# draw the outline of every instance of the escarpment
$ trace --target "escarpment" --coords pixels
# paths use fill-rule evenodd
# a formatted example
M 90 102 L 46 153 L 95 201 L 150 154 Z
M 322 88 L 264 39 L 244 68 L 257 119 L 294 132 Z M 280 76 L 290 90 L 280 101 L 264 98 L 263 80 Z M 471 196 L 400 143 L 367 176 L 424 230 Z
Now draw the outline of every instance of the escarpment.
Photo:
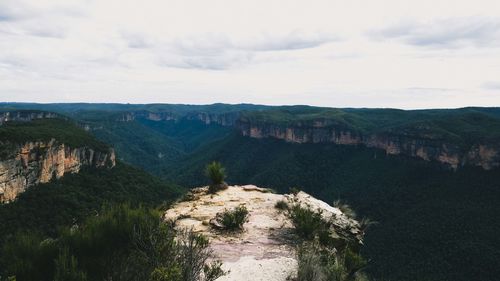
M 332 143 L 342 145 L 363 145 L 367 147 L 381 149 L 388 154 L 397 155 L 402 155 L 419 158 L 428 161 L 436 161 L 450 166 L 455 169 L 464 165 L 479 166 L 487 170 L 500 166 L 500 150 L 497 145 L 490 143 L 475 143 L 467 145 L 463 145 L 424 135 L 411 135 L 400 132 L 386 132 L 364 133 L 340 126 L 329 125 L 319 121 L 302 124 L 284 125 L 270 123 L 253 123 L 247 120 L 239 119 L 236 126 L 243 136 L 255 138 L 274 138 L 293 143 Z
M 53 139 L 47 142 L 43 141 L 26 142 L 20 145 L 14 145 L 14 149 L 10 157 L 0 160 L 0 202 L 7 202 L 13 200 L 21 193 L 31 186 L 41 183 L 46 183 L 53 179 L 58 179 L 68 173 L 77 173 L 84 167 L 94 167 L 98 168 L 103 167 L 111 168 L 115 166 L 115 152 L 111 149 L 104 152 L 87 147 L 70 147 Z
M 197 112 L 190 112 L 181 114 L 173 112 L 165 111 L 160 112 L 140 111 L 133 111 L 122 114 L 117 120 L 124 122 L 129 122 L 138 119 L 144 119 L 154 121 L 178 121 L 184 119 L 196 121 L 200 121 L 206 124 L 215 124 L 223 126 L 234 126 L 239 116 L 238 112 L 219 113 Z
M 8 111 L 0 112 L 0 125 L 4 124 L 3 123 L 11 121 L 24 122 L 30 121 L 38 119 L 60 118 L 62 117 L 58 114 L 52 112 L 40 111 L 22 110 L 18 110 L 20 111 Z
M 113 149 L 98 141 L 92 136 L 66 118 L 61 118 L 57 113 L 45 112 L 17 111 L 19 112 L 4 112 L 2 116 L 3 122 L 0 127 L 0 202 L 10 202 L 29 187 L 63 177 L 66 173 L 77 173 L 84 167 L 94 167 L 99 168 L 104 167 L 111 168 L 115 166 L 115 154 Z
M 217 113 L 200 111 L 183 112 L 167 111 L 158 112 L 140 111 L 134 111 L 123 114 L 118 121 L 132 121 L 140 118 L 155 121 L 172 121 L 187 120 L 198 121 L 208 124 L 215 124 L 233 128 L 245 136 L 253 138 L 274 138 L 293 143 L 332 143 L 340 145 L 361 145 L 371 148 L 380 149 L 389 155 L 401 155 L 440 163 L 455 169 L 464 166 L 477 166 L 489 170 L 500 166 L 500 147 L 498 139 L 488 139 L 463 131 L 457 136 L 453 134 L 454 129 L 465 124 L 450 125 L 445 129 L 450 129 L 449 138 L 440 136 L 441 132 L 439 127 L 430 126 L 431 133 L 424 127 L 410 123 L 404 124 L 411 127 L 391 127 L 387 128 L 368 118 L 360 119 L 344 120 L 335 116 L 323 118 L 311 118 L 306 115 L 303 120 L 299 113 L 295 115 L 285 115 L 283 123 L 280 116 L 266 115 L 265 111 L 255 112 L 234 111 Z M 486 126 L 491 119 L 484 119 L 477 126 Z M 475 115 L 464 115 L 464 119 L 471 118 L 467 121 L 474 122 Z M 367 130 L 362 128 L 364 123 L 368 123 L 371 128 Z

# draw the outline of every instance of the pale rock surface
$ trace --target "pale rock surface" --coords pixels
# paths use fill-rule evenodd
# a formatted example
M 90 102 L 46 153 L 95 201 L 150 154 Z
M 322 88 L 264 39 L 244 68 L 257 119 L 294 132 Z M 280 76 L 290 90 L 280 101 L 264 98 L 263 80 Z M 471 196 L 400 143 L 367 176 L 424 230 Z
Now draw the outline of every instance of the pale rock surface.
M 251 185 L 244 186 L 231 186 L 215 194 L 206 194 L 207 188 L 198 188 L 192 190 L 191 200 L 176 203 L 171 209 L 167 210 L 164 216 L 166 220 L 174 221 L 177 228 L 191 228 L 196 232 L 206 235 L 209 239 L 216 258 L 222 260 L 224 270 L 230 270 L 229 274 L 218 279 L 222 281 L 260 281 L 285 281 L 287 277 L 295 272 L 297 262 L 293 245 L 296 240 L 291 222 L 284 213 L 274 207 L 277 201 L 284 200 L 290 204 L 297 203 L 315 209 L 321 209 L 325 218 L 332 219 L 337 226 L 347 232 L 360 236 L 357 222 L 346 217 L 340 210 L 312 197 L 304 192 L 300 192 L 296 195 L 286 195 L 274 194 L 268 190 Z M 244 230 L 236 233 L 222 233 L 212 228 L 209 222 L 217 213 L 237 207 L 242 204 L 249 210 L 249 219 L 244 225 Z

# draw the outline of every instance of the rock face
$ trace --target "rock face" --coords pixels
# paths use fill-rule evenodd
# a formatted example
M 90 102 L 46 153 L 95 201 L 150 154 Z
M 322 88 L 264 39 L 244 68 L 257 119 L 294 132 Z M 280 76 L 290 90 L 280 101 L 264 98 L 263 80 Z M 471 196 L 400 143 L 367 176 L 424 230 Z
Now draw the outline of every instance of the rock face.
M 194 120 L 200 121 L 206 124 L 217 124 L 223 126 L 234 126 L 239 116 L 238 112 L 220 113 L 194 112 L 190 112 L 183 115 L 182 116 L 169 111 L 160 112 L 138 111 L 134 111 L 125 113 L 118 118 L 118 121 L 129 122 L 141 118 L 154 121 L 169 121 L 173 120 L 176 121 L 181 119 Z
M 359 224 L 346 216 L 338 209 L 333 207 L 302 192 L 295 195 L 283 195 L 271 193 L 267 190 L 250 185 L 245 186 L 232 186 L 213 195 L 207 193 L 207 188 L 194 189 L 190 201 L 179 202 L 166 212 L 164 216 L 166 220 L 174 221 L 177 228 L 191 228 L 196 232 L 202 233 L 208 237 L 216 258 L 222 260 L 224 270 L 230 270 L 229 274 L 218 279 L 220 281 L 242 281 L 246 280 L 261 281 L 283 281 L 296 270 L 297 263 L 293 245 L 296 241 L 291 222 L 287 216 L 274 207 L 277 201 L 284 200 L 309 206 L 310 208 L 322 210 L 325 218 L 333 220 L 336 228 L 350 234 L 361 242 L 362 237 L 358 228 Z M 248 220 L 244 225 L 244 231 L 233 233 L 222 233 L 208 223 L 220 212 L 240 205 L 245 205 L 249 212 Z
M 500 166 L 500 148 L 489 144 L 476 143 L 466 148 L 424 135 L 420 136 L 410 135 L 403 133 L 384 133 L 364 134 L 347 129 L 329 125 L 319 121 L 310 122 L 306 124 L 300 124 L 292 126 L 283 126 L 271 124 L 254 124 L 245 120 L 239 120 L 236 125 L 242 135 L 254 138 L 274 138 L 294 143 L 333 143 L 343 145 L 363 145 L 367 147 L 375 148 L 384 150 L 388 154 L 397 155 L 399 154 L 419 158 L 428 161 L 436 161 L 450 166 L 455 169 L 461 166 L 469 165 L 474 166 L 479 166 L 485 169 L 491 169 Z
M 318 119 L 305 122 L 300 122 L 290 125 L 283 125 L 270 122 L 253 122 L 246 118 L 242 117 L 240 112 L 218 113 L 196 112 L 190 112 L 181 116 L 171 112 L 161 112 L 155 113 L 147 111 L 136 111 L 123 114 L 118 121 L 132 121 L 138 118 L 143 118 L 156 121 L 188 119 L 201 121 L 207 124 L 216 124 L 235 128 L 244 136 L 255 138 L 274 138 L 293 143 L 333 143 L 341 145 L 362 145 L 383 150 L 388 154 L 395 155 L 403 155 L 422 159 L 426 161 L 435 161 L 449 166 L 455 169 L 462 166 L 478 166 L 488 170 L 500 166 L 500 146 L 484 143 L 475 143 L 466 147 L 457 144 L 444 141 L 426 134 L 410 134 L 403 132 L 361 133 L 340 125 L 331 123 L 327 120 Z
M 75 148 L 69 147 L 52 139 L 51 141 L 45 142 L 28 142 L 21 145 L 15 146 L 12 156 L 0 161 L 0 202 L 6 202 L 14 200 L 18 195 L 29 187 L 41 183 L 45 183 L 55 178 L 60 178 L 67 173 L 78 173 L 83 166 L 96 167 L 113 167 L 115 164 L 115 152 L 111 149 L 106 152 L 96 151 L 90 148 L 86 147 Z
M 61 118 L 61 116 L 57 114 L 52 112 L 36 111 L 8 111 L 4 112 L 0 112 L 0 125 L 1 125 L 6 122 L 11 121 L 19 121 L 24 122 L 33 120 L 37 119 L 56 118 Z

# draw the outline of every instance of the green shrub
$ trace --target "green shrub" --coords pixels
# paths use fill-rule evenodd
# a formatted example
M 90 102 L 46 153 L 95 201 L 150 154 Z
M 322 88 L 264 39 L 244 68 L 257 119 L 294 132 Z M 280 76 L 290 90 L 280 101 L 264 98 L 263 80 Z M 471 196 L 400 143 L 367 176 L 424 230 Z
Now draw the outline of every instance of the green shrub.
M 322 262 L 321 257 L 318 252 L 319 250 L 318 248 L 314 248 L 308 244 L 304 243 L 297 248 L 297 259 L 298 263 L 297 272 L 297 276 L 296 281 L 321 281 L 325 280 L 325 276 L 324 269 L 321 264 Z
M 340 249 L 336 249 L 326 248 L 317 243 L 306 242 L 300 245 L 297 250 L 297 261 L 298 259 L 297 275 L 295 281 L 360 281 L 367 280 L 365 275 L 361 273 L 361 269 L 366 266 L 366 262 L 359 254 L 355 253 L 348 248 Z
M 225 210 L 224 212 L 217 214 L 215 220 L 217 225 L 219 225 L 221 229 L 230 231 L 233 230 L 242 229 L 243 225 L 246 221 L 248 217 L 248 210 L 244 205 L 240 205 L 232 210 Z
M 176 231 L 163 222 L 158 211 L 144 207 L 132 208 L 128 205 L 118 205 L 105 207 L 99 215 L 89 218 L 81 226 L 64 229 L 57 239 L 42 240 L 33 234 L 17 235 L 11 243 L 7 243 L 3 252 L 6 276 L 16 276 L 19 281 L 29 280 L 49 281 L 122 280 L 189 281 L 210 281 L 225 274 L 218 263 L 207 263 L 213 257 L 207 238 L 192 231 Z M 210 275 L 203 278 L 205 272 Z
M 226 176 L 225 172 L 225 168 L 222 166 L 220 162 L 212 161 L 214 162 L 212 162 L 206 166 L 205 173 L 209 178 L 210 179 L 212 184 L 216 185 L 217 184 L 221 184 L 223 183 Z
M 226 177 L 225 168 L 218 162 L 214 161 L 212 162 L 206 166 L 205 171 L 206 176 L 210 179 L 211 183 L 209 186 L 209 193 L 215 193 L 220 190 L 225 188 L 227 186 L 224 180 Z
M 314 211 L 308 208 L 305 208 L 297 204 L 291 207 L 288 214 L 294 226 L 295 232 L 302 238 L 308 240 L 314 239 L 319 232 L 328 228 L 330 224 L 322 218 L 322 213 L 319 211 Z
M 63 248 L 55 261 L 55 274 L 54 281 L 86 281 L 87 277 L 85 273 L 79 269 L 77 260 L 74 256 L 70 255 L 68 248 Z
M 277 201 L 274 207 L 279 210 L 287 210 L 288 208 L 288 203 L 284 200 L 281 200 Z

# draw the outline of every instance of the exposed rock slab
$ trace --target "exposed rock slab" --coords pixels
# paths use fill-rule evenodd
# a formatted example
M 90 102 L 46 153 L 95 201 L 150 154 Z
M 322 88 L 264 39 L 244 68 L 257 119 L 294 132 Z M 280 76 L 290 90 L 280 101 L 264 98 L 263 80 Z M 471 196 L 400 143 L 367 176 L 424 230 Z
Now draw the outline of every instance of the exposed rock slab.
M 231 271 L 228 275 L 220 278 L 221 281 L 230 280 L 234 281 L 253 280 L 284 281 L 295 269 L 296 263 L 294 247 L 295 238 L 292 224 L 286 215 L 274 207 L 276 203 L 281 200 L 306 205 L 314 209 L 321 209 L 325 218 L 333 219 L 337 226 L 348 231 L 357 230 L 357 222 L 346 217 L 340 210 L 310 196 L 304 192 L 300 192 L 296 195 L 287 195 L 275 194 L 266 189 L 250 185 L 244 186 L 232 186 L 215 194 L 206 194 L 207 188 L 199 188 L 192 190 L 192 200 L 177 203 L 165 213 L 165 219 L 175 221 L 178 228 L 190 228 L 209 237 L 211 247 L 214 251 L 215 257 L 223 262 L 223 268 Z M 237 207 L 242 204 L 249 210 L 249 219 L 244 225 L 244 231 L 231 233 L 222 233 L 211 227 L 209 222 L 217 213 Z

